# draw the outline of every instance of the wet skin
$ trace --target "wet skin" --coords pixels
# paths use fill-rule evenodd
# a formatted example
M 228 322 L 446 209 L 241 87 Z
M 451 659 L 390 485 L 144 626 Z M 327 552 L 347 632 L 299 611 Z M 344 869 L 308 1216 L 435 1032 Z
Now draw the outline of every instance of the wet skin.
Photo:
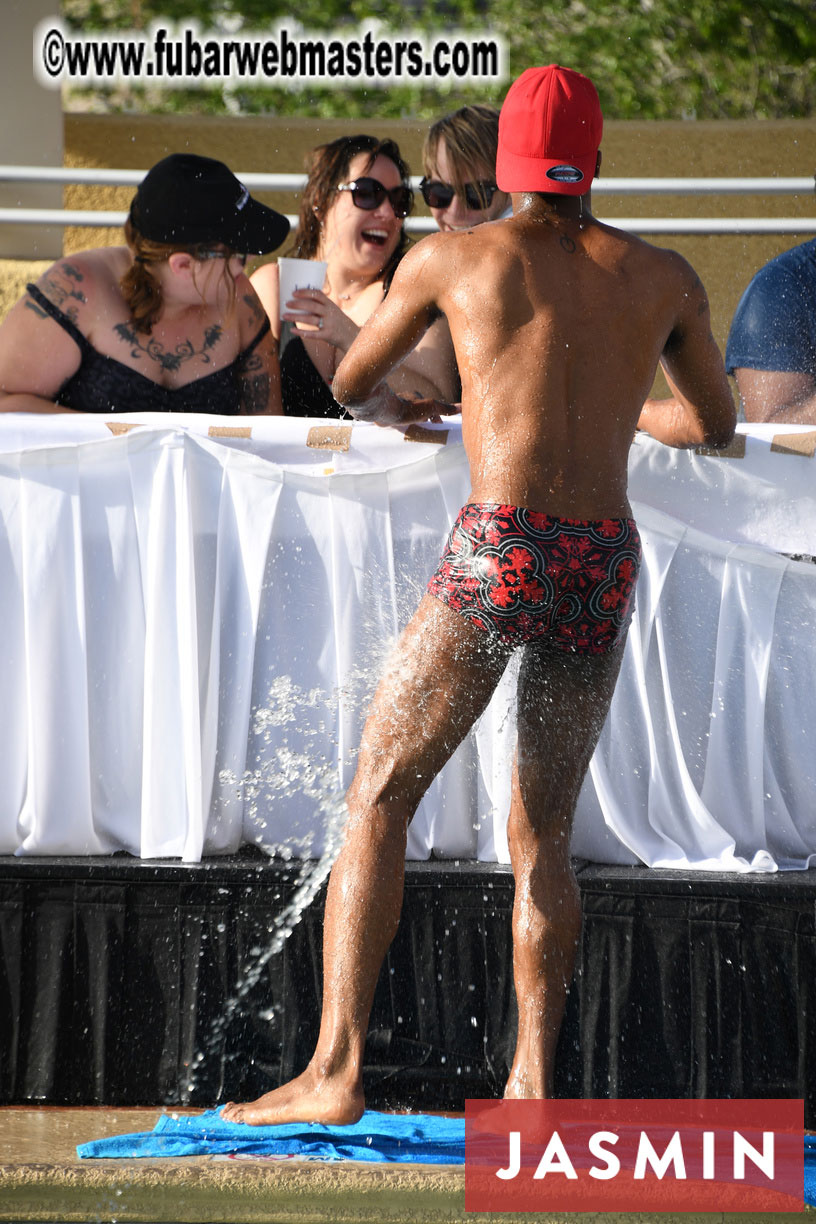
M 471 469 L 473 501 L 519 505 L 559 516 L 592 519 L 629 515 L 626 481 L 628 451 L 659 359 L 676 395 L 666 410 L 667 432 L 677 444 L 726 445 L 734 433 L 734 408 L 721 357 L 711 336 L 706 295 L 694 272 L 680 257 L 594 221 L 584 198 L 516 195 L 513 218 L 469 232 L 433 236 L 405 257 L 385 302 L 362 330 L 335 377 L 335 394 L 358 416 L 384 423 L 403 423 L 431 415 L 434 407 L 401 401 L 380 382 L 441 310 L 449 320 L 462 378 L 463 435 Z M 302 1120 L 342 1123 L 358 1119 L 364 1107 L 361 1072 L 366 1028 L 380 965 L 396 929 L 401 908 L 406 830 L 424 791 L 487 704 L 508 660 L 505 648 L 428 594 L 404 632 L 380 683 L 364 731 L 356 776 L 347 797 L 349 815 L 343 848 L 332 872 L 325 914 L 323 1011 L 316 1052 L 302 1076 L 248 1105 L 228 1105 L 224 1117 L 255 1124 Z M 613 695 L 623 647 L 598 655 L 571 654 L 556 647 L 527 644 L 523 649 L 517 697 L 518 735 L 508 832 L 516 889 L 513 917 L 514 979 L 519 1008 L 518 1038 L 505 1097 L 546 1097 L 552 1093 L 553 1060 L 580 929 L 580 903 L 568 851 L 576 800 Z

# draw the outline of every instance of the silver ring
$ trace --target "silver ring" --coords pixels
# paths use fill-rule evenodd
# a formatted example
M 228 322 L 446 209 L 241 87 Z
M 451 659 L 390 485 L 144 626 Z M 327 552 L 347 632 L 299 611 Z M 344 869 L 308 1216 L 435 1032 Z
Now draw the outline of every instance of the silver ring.
M 318 325 L 318 330 L 322 330 L 323 328 L 324 323 L 324 319 L 321 315 L 319 318 Z

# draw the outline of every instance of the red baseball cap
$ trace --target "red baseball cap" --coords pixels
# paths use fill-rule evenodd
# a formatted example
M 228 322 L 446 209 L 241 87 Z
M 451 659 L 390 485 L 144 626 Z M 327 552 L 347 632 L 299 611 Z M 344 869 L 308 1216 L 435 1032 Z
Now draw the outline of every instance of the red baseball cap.
M 497 185 L 505 192 L 536 191 L 580 195 L 589 190 L 596 169 L 597 153 L 602 139 L 603 121 L 597 91 L 589 78 L 575 71 L 556 65 L 528 68 L 510 87 L 500 113 L 497 161 Z

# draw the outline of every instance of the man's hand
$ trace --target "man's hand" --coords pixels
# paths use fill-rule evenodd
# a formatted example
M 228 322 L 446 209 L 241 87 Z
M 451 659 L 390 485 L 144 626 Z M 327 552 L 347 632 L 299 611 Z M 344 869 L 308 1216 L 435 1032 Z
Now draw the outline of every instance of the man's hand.
M 356 420 L 369 421 L 383 426 L 394 425 L 407 425 L 420 422 L 441 423 L 443 416 L 458 414 L 461 410 L 461 405 L 415 395 L 409 398 L 398 395 L 382 382 L 366 400 L 355 403 L 345 403 L 341 400 L 342 405 Z

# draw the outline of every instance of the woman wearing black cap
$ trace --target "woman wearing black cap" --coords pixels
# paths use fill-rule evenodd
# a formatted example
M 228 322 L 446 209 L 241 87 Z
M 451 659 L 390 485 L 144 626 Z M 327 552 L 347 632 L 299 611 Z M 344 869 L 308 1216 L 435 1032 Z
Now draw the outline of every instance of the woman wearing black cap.
M 127 246 L 89 250 L 57 261 L 12 309 L 0 329 L 0 410 L 10 412 L 82 412 L 161 411 L 230 414 L 281 413 L 277 350 L 263 310 L 243 270 L 247 254 L 263 254 L 278 248 L 288 232 L 288 220 L 256 200 L 222 162 L 189 154 L 173 154 L 154 166 L 137 189 L 125 228 Z

